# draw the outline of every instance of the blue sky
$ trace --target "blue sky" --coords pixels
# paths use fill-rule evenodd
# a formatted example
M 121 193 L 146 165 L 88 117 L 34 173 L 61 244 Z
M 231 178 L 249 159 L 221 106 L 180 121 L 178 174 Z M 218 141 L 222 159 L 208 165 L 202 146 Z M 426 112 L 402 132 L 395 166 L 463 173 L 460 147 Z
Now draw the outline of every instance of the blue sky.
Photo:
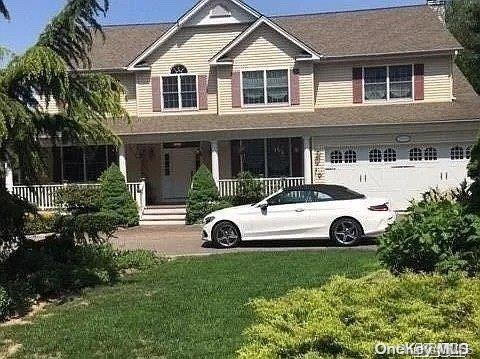
M 37 36 L 48 22 L 61 8 L 67 2 L 64 0 L 5 0 L 13 19 L 9 22 L 0 19 L 0 43 L 18 53 L 23 51 L 36 40 Z M 159 0 L 110 0 L 111 8 L 106 18 L 101 21 L 105 24 L 118 24 L 174 21 L 192 6 L 196 0 L 169 0 L 165 1 Z M 265 15 L 278 15 L 311 12 L 322 12 L 407 5 L 416 4 L 424 4 L 427 0 L 247 0 L 247 3 Z

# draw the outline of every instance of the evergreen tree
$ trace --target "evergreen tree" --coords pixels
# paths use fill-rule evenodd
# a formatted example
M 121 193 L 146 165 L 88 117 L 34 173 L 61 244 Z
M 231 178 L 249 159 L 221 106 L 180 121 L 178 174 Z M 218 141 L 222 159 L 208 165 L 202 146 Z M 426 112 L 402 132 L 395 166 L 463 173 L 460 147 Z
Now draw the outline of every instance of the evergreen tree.
M 210 212 L 212 207 L 219 199 L 219 192 L 211 173 L 205 165 L 202 165 L 193 177 L 192 184 L 187 197 L 187 211 L 186 220 L 188 224 L 194 224 L 199 222 Z
M 117 224 L 123 226 L 129 226 L 127 227 L 138 225 L 139 221 L 139 214 L 137 206 L 129 191 L 125 181 L 125 179 L 118 166 L 114 164 L 100 176 L 101 190 L 100 211 L 117 219 Z
M 468 175 L 473 181 L 469 188 L 470 192 L 470 196 L 469 205 L 471 210 L 475 212 L 480 213 L 480 138 L 472 149 L 470 162 L 468 166 Z
M 127 114 L 120 101 L 125 90 L 120 83 L 108 74 L 79 72 L 78 68 L 90 68 L 89 54 L 93 44 L 95 33 L 102 33 L 102 28 L 97 20 L 98 16 L 105 15 L 108 9 L 108 0 L 69 0 L 61 12 L 51 21 L 40 35 L 38 41 L 22 55 L 14 57 L 0 72 L 0 178 L 3 178 L 4 162 L 12 168 L 21 168 L 26 183 L 35 183 L 45 168 L 41 154 L 41 140 L 48 134 L 54 146 L 59 139 L 57 134 L 62 133 L 62 141 L 69 141 L 82 144 L 111 142 L 118 143 L 118 138 L 108 129 L 108 121 L 114 119 L 128 119 Z M 17 241 L 22 236 L 6 232 L 0 235 L 0 247 L 8 242 Z M 55 114 L 48 113 L 40 104 L 39 98 L 45 99 L 47 104 L 54 103 L 58 105 L 60 111 Z M 19 203 L 14 199 L 8 199 L 9 194 L 4 187 L 0 186 L 1 198 L 8 198 L 2 204 Z M 10 18 L 4 1 L 0 0 L 0 14 L 6 18 Z M 8 225 L 9 219 L 0 216 L 0 227 Z M 0 49 L 0 56 L 6 52 Z M 30 207 L 25 204 L 25 212 Z
M 453 0 L 448 3 L 446 11 L 446 20 L 448 28 L 464 48 L 464 50 L 458 56 L 456 60 L 457 65 L 470 81 L 477 93 L 480 93 L 480 1 L 476 0 Z

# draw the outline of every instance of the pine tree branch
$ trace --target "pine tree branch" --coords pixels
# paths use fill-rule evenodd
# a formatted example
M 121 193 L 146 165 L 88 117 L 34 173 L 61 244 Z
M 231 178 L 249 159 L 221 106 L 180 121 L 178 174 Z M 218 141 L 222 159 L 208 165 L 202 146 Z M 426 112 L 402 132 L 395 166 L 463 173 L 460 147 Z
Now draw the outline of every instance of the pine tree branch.
M 7 8 L 3 0 L 0 0 L 0 14 L 4 16 L 7 20 L 10 20 L 10 16 Z

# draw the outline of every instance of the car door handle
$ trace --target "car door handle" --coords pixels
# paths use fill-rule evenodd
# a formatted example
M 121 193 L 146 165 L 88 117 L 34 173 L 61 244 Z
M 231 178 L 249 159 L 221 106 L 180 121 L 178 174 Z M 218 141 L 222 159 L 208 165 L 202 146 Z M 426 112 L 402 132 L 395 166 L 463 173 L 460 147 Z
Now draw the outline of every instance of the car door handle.
M 299 212 L 304 212 L 305 210 L 303 208 L 299 208 L 294 211 L 301 213 Z

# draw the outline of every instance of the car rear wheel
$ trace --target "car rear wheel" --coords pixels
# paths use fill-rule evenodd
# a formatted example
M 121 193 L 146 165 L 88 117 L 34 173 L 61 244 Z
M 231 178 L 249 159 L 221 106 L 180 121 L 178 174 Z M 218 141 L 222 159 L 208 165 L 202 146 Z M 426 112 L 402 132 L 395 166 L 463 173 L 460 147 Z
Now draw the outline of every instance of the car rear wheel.
M 212 231 L 212 239 L 215 245 L 220 248 L 231 248 L 236 246 L 240 243 L 241 239 L 240 232 L 235 224 L 227 221 L 223 221 L 216 224 Z
M 335 221 L 332 225 L 330 231 L 330 237 L 337 245 L 344 246 L 353 246 L 359 243 L 363 236 L 363 230 L 359 222 L 352 218 L 340 218 Z

